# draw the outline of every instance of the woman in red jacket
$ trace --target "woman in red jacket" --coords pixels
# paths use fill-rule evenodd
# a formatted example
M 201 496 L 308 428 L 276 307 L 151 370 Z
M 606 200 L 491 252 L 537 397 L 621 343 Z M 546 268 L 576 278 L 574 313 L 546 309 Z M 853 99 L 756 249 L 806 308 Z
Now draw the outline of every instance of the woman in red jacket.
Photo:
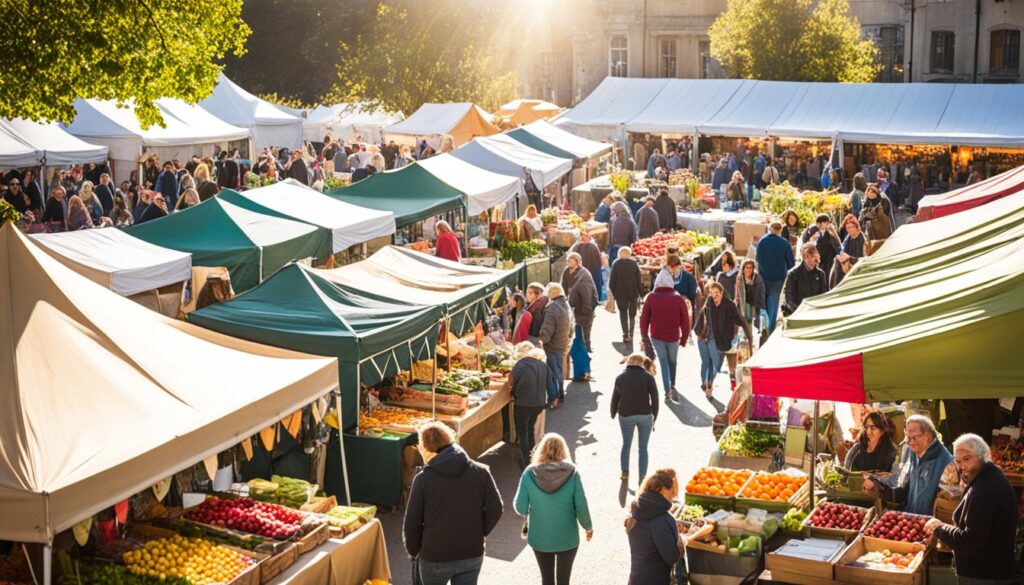
M 522 342 L 529 340 L 529 334 L 533 319 L 533 315 L 527 309 L 526 304 L 526 300 L 522 293 L 517 292 L 512 297 L 511 309 L 510 314 L 511 319 L 512 341 L 513 345 L 517 345 Z
M 437 235 L 435 246 L 435 256 L 455 262 L 459 262 L 461 257 L 460 247 L 459 243 L 450 226 L 446 221 L 441 220 L 436 223 L 435 228 Z
M 678 396 L 675 389 L 676 366 L 679 347 L 685 345 L 690 329 L 690 311 L 685 300 L 674 288 L 674 281 L 668 271 L 663 271 L 658 274 L 653 291 L 645 298 L 640 320 L 640 330 L 643 342 L 654 349 L 660 364 L 666 400 L 677 400 Z

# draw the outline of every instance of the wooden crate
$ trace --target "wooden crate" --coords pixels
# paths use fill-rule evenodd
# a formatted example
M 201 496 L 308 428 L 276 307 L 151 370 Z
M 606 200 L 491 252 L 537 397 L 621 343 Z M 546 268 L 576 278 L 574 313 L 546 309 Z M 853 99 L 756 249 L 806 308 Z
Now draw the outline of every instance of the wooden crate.
M 329 536 L 329 527 L 327 523 L 323 523 L 315 529 L 301 537 L 297 544 L 300 556 L 313 550 L 328 540 Z
M 940 495 L 936 497 L 933 509 L 933 513 L 934 517 L 947 524 L 953 524 L 952 516 L 956 508 L 959 504 L 962 498 L 952 499 L 945 497 L 944 492 L 940 491 Z
M 332 495 L 319 502 L 305 504 L 300 507 L 300 511 L 322 514 L 329 511 L 338 505 L 336 497 Z
M 269 555 L 251 551 L 218 542 L 218 545 L 253 559 L 253 563 L 246 570 L 224 585 L 262 585 L 261 577 L 262 563 L 269 558 Z M 130 531 L 135 536 L 145 541 L 171 537 L 179 533 L 165 528 L 142 524 L 134 524 Z
M 924 546 L 888 540 L 878 539 L 861 535 L 846 548 L 835 564 L 834 572 L 836 581 L 858 585 L 922 585 L 924 578 Z M 916 552 L 916 556 L 909 567 L 910 571 L 904 572 L 887 571 L 849 565 L 868 552 L 886 550 L 903 554 Z
M 769 471 L 770 466 L 772 461 L 770 456 L 757 457 L 739 456 L 729 455 L 722 453 L 716 462 L 716 466 L 729 469 L 746 469 L 754 471 Z
M 834 562 L 845 550 L 845 541 L 834 539 L 808 539 L 806 540 L 790 540 L 781 548 L 766 555 L 766 568 L 772 571 L 774 580 L 794 583 L 798 585 L 829 582 L 834 579 Z M 783 549 L 790 546 L 799 547 L 806 546 L 815 555 L 817 551 L 830 552 L 829 547 L 822 551 L 822 546 L 833 546 L 835 550 L 828 559 L 823 560 L 803 558 L 794 555 L 780 554 Z M 796 581 L 785 578 L 793 575 L 798 575 L 807 579 Z M 833 543 L 821 542 L 827 540 Z
M 265 584 L 271 581 L 290 567 L 296 562 L 299 556 L 299 543 L 293 543 L 277 554 L 269 557 L 260 563 L 260 583 Z
M 853 540 L 873 521 L 875 513 L 875 509 L 848 505 L 848 507 L 864 512 L 864 520 L 858 530 L 852 530 L 833 528 L 827 528 L 814 526 L 809 523 L 814 510 L 808 516 L 803 523 L 806 532 L 811 536 L 825 538 L 835 538 L 844 540 L 844 542 L 849 543 Z M 815 509 L 828 502 L 822 501 L 815 506 Z

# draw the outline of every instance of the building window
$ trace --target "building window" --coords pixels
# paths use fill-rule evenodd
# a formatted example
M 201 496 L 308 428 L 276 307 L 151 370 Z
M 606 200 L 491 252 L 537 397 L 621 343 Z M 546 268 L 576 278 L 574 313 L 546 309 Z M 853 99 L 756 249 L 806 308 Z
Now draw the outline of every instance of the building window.
M 675 78 L 677 73 L 677 41 L 674 39 L 662 39 L 660 42 L 660 76 L 664 78 Z
M 709 40 L 702 40 L 699 44 L 699 64 L 700 78 L 705 79 L 719 79 L 727 77 L 724 70 L 718 61 L 711 56 Z
M 990 73 L 1015 75 L 1019 75 L 1020 47 L 1020 30 L 1003 30 L 991 31 L 990 66 Z
M 863 28 L 865 37 L 873 41 L 879 49 L 881 68 L 878 77 L 878 82 L 904 82 L 904 30 L 902 25 L 887 25 L 885 26 L 872 26 Z
M 628 38 L 624 35 L 613 35 L 610 40 L 609 53 L 609 75 L 615 77 L 628 77 Z
M 954 70 L 954 64 L 955 36 L 953 31 L 933 31 L 931 41 L 931 52 L 930 61 L 931 73 L 953 74 Z

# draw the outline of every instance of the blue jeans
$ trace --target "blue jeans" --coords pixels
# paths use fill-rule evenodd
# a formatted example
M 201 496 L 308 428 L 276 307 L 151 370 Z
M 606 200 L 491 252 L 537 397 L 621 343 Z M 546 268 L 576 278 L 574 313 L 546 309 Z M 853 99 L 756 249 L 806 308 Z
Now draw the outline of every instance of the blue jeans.
M 422 559 L 419 560 L 419 567 L 420 575 L 423 585 L 447 585 L 450 581 L 451 585 L 476 585 L 482 567 L 483 556 L 474 558 L 455 561 L 441 562 L 433 562 Z
M 648 443 L 653 427 L 654 419 L 652 414 L 644 415 L 619 416 L 619 422 L 623 440 L 620 458 L 621 469 L 624 473 L 628 473 L 631 447 L 634 433 L 634 429 L 638 430 L 639 436 L 638 452 L 639 478 L 641 482 L 646 476 L 648 464 Z
M 771 334 L 774 330 L 777 319 L 782 290 L 784 285 L 784 281 L 765 281 L 766 299 L 766 308 L 768 315 L 768 329 Z
M 708 340 L 698 340 L 698 346 L 701 362 L 701 380 L 709 384 L 713 382 L 721 367 L 725 355 L 717 348 L 713 336 L 709 336 Z
M 677 357 L 680 341 L 668 342 L 652 338 L 651 342 L 658 359 L 666 396 L 674 386 L 676 377 L 676 371 Z
M 545 351 L 546 357 L 546 362 L 549 368 L 549 392 L 548 390 L 549 402 L 552 395 L 560 399 L 564 399 L 564 390 L 563 386 L 564 376 L 564 354 L 560 352 Z

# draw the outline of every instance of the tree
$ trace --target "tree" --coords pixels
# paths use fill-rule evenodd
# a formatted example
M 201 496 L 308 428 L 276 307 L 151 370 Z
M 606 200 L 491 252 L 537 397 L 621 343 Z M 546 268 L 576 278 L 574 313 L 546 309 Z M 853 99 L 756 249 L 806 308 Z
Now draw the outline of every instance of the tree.
M 729 0 L 727 8 L 710 27 L 711 54 L 732 77 L 769 80 L 861 82 L 874 82 L 878 71 L 878 48 L 869 40 L 861 38 L 859 21 L 849 14 L 848 0 Z
M 111 99 L 134 105 L 140 122 L 145 126 L 163 121 L 153 100 L 168 96 L 194 103 L 212 93 L 221 68 L 216 62 L 230 53 L 241 54 L 250 28 L 240 19 L 242 0 L 109 0 L 102 2 L 79 0 L 8 0 L 3 3 L 4 18 L 0 22 L 0 116 L 69 122 L 75 118 L 75 98 Z
M 338 66 L 338 77 L 335 86 L 324 99 L 327 103 L 364 101 L 391 111 L 401 111 L 408 115 L 427 102 L 467 101 L 476 103 L 485 109 L 492 110 L 515 97 L 517 82 L 516 72 L 501 68 L 490 51 L 486 49 L 485 21 L 477 20 L 471 5 L 460 0 L 444 0 L 430 3 L 409 3 L 401 7 L 392 2 L 378 4 L 375 18 L 366 35 L 360 35 L 352 44 L 342 44 L 342 59 Z M 456 22 L 479 22 L 480 26 L 453 27 Z

